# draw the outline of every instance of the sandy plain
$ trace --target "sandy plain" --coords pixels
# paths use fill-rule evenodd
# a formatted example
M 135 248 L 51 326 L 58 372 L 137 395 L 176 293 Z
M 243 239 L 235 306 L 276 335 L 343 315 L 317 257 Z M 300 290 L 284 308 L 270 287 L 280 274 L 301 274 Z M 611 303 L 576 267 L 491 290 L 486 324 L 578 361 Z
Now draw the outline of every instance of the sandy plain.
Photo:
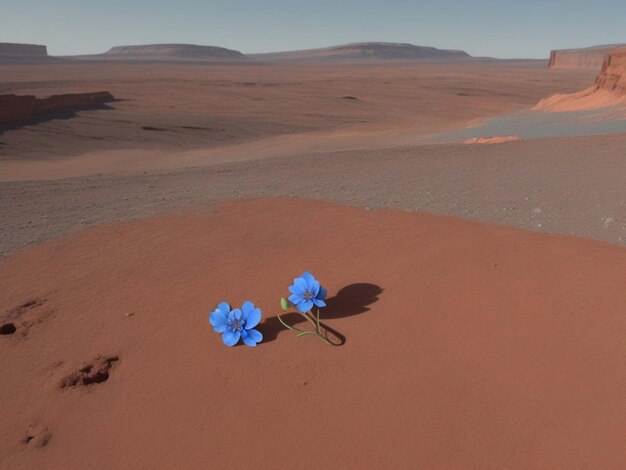
M 621 397 L 626 393 L 624 295 L 626 220 L 626 134 L 520 140 L 493 145 L 429 144 L 425 138 L 530 107 L 551 94 L 576 92 L 593 84 L 594 71 L 550 70 L 541 62 L 262 64 L 251 65 L 67 64 L 0 67 L 1 92 L 42 95 L 108 89 L 118 100 L 104 108 L 74 112 L 0 129 L 0 369 L 0 396 L 7 412 L 0 426 L 1 468 L 233 468 L 241 466 L 307 468 L 379 468 L 388 466 L 438 468 L 618 468 L 626 464 L 621 442 L 626 414 Z M 294 277 L 306 269 L 314 272 L 330 290 L 324 322 L 344 339 L 338 348 L 290 335 L 277 324 L 278 300 Z M 207 322 L 207 315 L 222 299 L 237 304 L 250 298 L 264 310 L 263 341 L 257 349 L 224 347 Z

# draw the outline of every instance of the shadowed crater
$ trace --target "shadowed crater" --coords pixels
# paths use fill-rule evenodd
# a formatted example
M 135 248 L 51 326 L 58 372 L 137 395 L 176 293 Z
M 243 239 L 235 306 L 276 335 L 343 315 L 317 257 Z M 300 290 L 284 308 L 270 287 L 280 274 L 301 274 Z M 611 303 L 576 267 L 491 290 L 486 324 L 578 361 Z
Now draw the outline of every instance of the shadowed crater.
M 23 438 L 22 442 L 30 447 L 43 448 L 48 444 L 52 437 L 52 435 L 46 426 L 40 424 L 30 425 L 25 437 Z
M 26 337 L 29 333 L 30 329 L 46 321 L 54 315 L 55 311 L 53 308 L 41 308 L 48 300 L 44 298 L 33 298 L 7 311 L 0 316 L 0 335 L 12 335 L 16 333 L 21 337 Z
M 60 384 L 60 388 L 74 387 L 77 386 L 89 386 L 89 385 L 102 383 L 108 380 L 110 376 L 110 372 L 118 360 L 119 362 L 119 357 L 115 356 L 109 356 L 107 357 L 98 357 L 85 365 L 77 371 L 65 377 Z
M 10 335 L 14 334 L 17 330 L 16 326 L 12 323 L 5 323 L 0 326 L 0 335 Z

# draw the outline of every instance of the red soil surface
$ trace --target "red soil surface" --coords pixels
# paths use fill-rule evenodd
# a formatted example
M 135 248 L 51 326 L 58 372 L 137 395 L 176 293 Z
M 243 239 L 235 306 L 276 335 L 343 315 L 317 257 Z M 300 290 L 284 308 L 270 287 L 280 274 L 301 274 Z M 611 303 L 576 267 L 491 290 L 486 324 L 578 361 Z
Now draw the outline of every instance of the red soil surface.
M 624 468 L 623 435 L 626 418 L 626 329 L 625 250 L 612 245 L 568 237 L 543 235 L 447 217 L 394 211 L 370 211 L 305 200 L 258 200 L 228 203 L 212 214 L 169 217 L 115 225 L 103 225 L 29 249 L 0 260 L 0 299 L 2 322 L 0 341 L 0 395 L 4 413 L 0 425 L 0 468 L 33 468 L 325 468 Z M 345 345 L 336 348 L 280 330 L 274 317 L 293 277 L 305 270 L 313 272 L 330 290 L 325 322 L 346 337 Z M 208 324 L 207 314 L 222 299 L 238 305 L 248 298 L 263 309 L 265 341 L 256 350 L 246 347 L 226 348 Z
M 0 92 L 22 95 L 49 96 L 87 90 L 108 90 L 118 99 L 105 110 L 84 110 L 71 119 L 57 119 L 0 133 L 0 161 L 62 160 L 72 156 L 85 156 L 98 162 L 92 167 L 93 173 L 112 171 L 106 167 L 114 158 L 113 171 L 148 170 L 173 164 L 180 166 L 182 152 L 216 150 L 205 158 L 206 162 L 256 157 L 262 154 L 271 156 L 342 149 L 384 147 L 414 143 L 423 135 L 458 129 L 474 121 L 534 106 L 543 96 L 579 90 L 593 83 L 596 74 L 589 71 L 549 70 L 540 62 L 461 62 L 457 63 L 393 62 L 372 60 L 366 63 L 321 62 L 316 64 L 284 62 L 268 64 L 171 64 L 89 63 L 3 66 Z M 13 168 L 0 168 L 0 178 L 15 173 Z M 65 176 L 75 176 L 75 162 L 70 162 Z

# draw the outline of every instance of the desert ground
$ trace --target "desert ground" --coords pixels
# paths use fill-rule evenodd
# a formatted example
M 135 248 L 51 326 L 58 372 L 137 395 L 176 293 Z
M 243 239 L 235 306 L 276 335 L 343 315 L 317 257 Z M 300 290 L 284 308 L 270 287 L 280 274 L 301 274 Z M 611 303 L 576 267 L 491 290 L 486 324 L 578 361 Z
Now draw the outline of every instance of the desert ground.
M 73 109 L 0 127 L 0 396 L 4 411 L 0 429 L 0 468 L 384 468 L 623 468 L 626 464 L 623 448 L 626 335 L 626 157 L 626 128 L 620 132 L 622 110 L 618 99 L 591 117 L 531 109 L 548 96 L 566 105 L 597 84 L 598 69 L 547 67 L 547 61 L 260 61 L 245 63 L 96 62 L 0 65 L 0 93 L 42 96 L 108 90 L 116 99 L 91 109 Z M 338 344 L 332 348 L 310 337 L 297 338 L 278 323 L 279 301 L 296 276 L 310 270 L 329 291 L 322 321 Z M 565 120 L 615 122 L 610 134 L 596 126 L 593 131 L 535 137 L 473 134 L 496 120 L 536 111 Z M 225 347 L 206 317 L 224 299 L 236 306 L 249 299 L 263 310 L 259 347 Z M 302 315 L 290 312 L 284 317 L 300 325 Z

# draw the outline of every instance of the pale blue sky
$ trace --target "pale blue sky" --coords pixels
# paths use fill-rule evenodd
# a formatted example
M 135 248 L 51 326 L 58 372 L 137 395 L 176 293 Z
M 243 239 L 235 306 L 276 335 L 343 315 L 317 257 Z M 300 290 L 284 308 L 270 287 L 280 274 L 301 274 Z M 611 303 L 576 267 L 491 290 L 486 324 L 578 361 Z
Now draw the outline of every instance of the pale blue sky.
M 322 47 L 351 42 L 368 41 L 406 42 L 443 48 L 462 49 L 476 56 L 546 58 L 550 49 L 626 42 L 626 0 L 520 0 L 516 1 L 462 0 L 411 1 L 407 0 L 321 0 L 299 1 L 276 0 L 256 1 L 232 0 L 155 0 L 149 1 L 135 0 L 0 0 L 0 42 L 17 42 L 45 44 L 52 55 L 101 53 L 115 45 L 175 42 L 222 46 L 249 53 Z

